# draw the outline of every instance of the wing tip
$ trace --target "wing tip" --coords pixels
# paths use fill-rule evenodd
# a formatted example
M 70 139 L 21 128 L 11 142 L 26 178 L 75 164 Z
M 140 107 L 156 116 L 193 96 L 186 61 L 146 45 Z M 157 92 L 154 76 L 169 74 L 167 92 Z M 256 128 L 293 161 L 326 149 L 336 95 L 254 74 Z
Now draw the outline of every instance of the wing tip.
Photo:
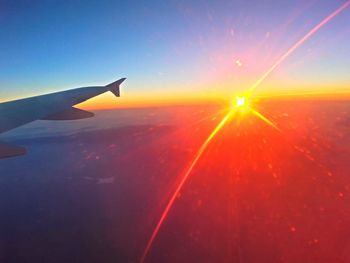
M 116 97 L 120 97 L 120 86 L 126 79 L 127 78 L 122 78 L 118 80 L 107 85 L 106 86 L 110 92 L 111 91 Z

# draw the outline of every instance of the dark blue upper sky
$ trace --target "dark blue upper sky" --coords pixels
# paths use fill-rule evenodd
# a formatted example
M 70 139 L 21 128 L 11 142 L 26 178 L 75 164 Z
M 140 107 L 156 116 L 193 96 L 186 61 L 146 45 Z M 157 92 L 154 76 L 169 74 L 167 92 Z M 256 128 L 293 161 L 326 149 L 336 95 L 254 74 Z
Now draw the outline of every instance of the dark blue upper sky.
M 2 98 L 14 98 L 91 84 L 103 84 L 125 75 L 128 79 L 127 86 L 129 94 L 142 94 L 146 92 L 156 95 L 168 93 L 200 93 L 222 91 L 215 83 L 225 83 L 225 91 L 231 88 L 233 92 L 237 85 L 247 85 L 252 82 L 272 64 L 275 59 L 325 17 L 346 1 L 339 0 L 325 1 L 304 1 L 300 0 L 276 1 L 201 1 L 197 0 L 185 1 L 165 1 L 152 0 L 148 1 L 0 1 L 0 86 L 0 94 Z M 336 85 L 349 85 L 350 51 L 350 9 L 346 9 L 335 18 L 291 56 L 268 81 L 279 84 L 286 82 L 286 86 L 301 85 L 305 86 Z M 236 60 L 243 62 L 244 67 L 237 69 Z

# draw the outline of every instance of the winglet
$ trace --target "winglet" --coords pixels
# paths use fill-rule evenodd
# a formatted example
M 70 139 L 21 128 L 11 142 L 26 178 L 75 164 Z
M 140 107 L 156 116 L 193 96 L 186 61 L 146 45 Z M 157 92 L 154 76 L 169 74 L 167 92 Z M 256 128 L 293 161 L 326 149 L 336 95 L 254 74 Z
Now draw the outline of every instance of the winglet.
M 120 84 L 127 78 L 122 78 L 114 82 L 107 85 L 106 86 L 116 97 L 120 97 Z

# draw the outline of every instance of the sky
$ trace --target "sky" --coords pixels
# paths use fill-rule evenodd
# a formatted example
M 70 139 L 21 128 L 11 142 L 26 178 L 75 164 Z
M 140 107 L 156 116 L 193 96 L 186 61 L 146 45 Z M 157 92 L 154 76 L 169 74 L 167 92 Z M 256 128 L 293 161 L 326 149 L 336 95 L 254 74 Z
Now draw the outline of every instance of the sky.
M 117 103 L 111 94 L 106 94 L 89 102 L 87 106 L 94 108 L 106 108 L 120 105 L 127 106 L 229 98 L 249 88 L 273 63 L 323 19 L 347 1 L 343 0 L 324 1 L 286 0 L 282 1 L 256 0 L 221 0 L 217 1 L 197 0 L 163 1 L 158 0 L 138 1 L 7 1 L 1 0 L 0 5 L 0 100 L 4 101 L 89 85 L 104 85 L 122 77 L 128 78 L 122 89 L 122 96 Z M 313 92 L 343 93 L 350 89 L 350 6 L 335 17 L 289 56 L 255 90 L 256 94 L 275 94 Z

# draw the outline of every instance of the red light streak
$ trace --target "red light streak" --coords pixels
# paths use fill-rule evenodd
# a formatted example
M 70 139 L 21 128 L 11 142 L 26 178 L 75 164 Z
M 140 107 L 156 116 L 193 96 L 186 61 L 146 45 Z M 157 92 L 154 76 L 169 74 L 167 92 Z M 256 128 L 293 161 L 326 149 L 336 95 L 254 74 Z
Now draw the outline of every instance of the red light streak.
M 266 123 L 277 130 L 281 132 L 281 130 L 271 121 L 259 112 L 251 108 L 250 111 L 251 109 L 252 113 L 258 117 Z
M 161 227 L 176 199 L 176 198 L 196 165 L 204 152 L 212 140 L 215 136 L 223 127 L 235 112 L 234 108 L 233 110 L 229 111 L 221 121 L 215 128 L 199 149 L 193 159 L 176 189 L 168 203 L 159 220 L 148 242 L 140 261 L 143 262 L 148 254 L 153 243 Z
M 180 182 L 162 214 L 147 244 L 143 254 L 140 261 L 144 262 L 163 223 L 167 217 L 179 193 L 186 182 L 189 176 L 200 159 L 202 155 L 212 140 L 227 122 L 230 118 L 236 111 L 237 107 L 229 111 L 205 141 L 197 152 L 195 156 Z M 289 57 L 292 53 L 302 45 L 312 36 L 316 33 L 324 26 L 340 13 L 347 8 L 350 4 L 350 0 L 348 0 L 342 5 L 325 18 L 318 24 L 313 28 L 303 37 L 290 48 L 267 70 L 248 90 L 245 96 L 247 98 L 251 97 L 251 96 L 254 91 L 276 68 Z M 279 131 L 281 130 L 274 124 L 264 116 L 260 113 L 251 108 L 249 109 L 263 121 Z

